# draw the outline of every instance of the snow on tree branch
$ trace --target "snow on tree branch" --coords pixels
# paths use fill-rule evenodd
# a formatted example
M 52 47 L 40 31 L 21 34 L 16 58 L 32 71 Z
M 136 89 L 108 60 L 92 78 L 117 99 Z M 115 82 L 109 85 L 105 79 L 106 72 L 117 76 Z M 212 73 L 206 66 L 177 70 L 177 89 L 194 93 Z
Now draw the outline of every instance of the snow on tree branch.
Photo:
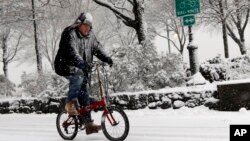
M 95 3 L 96 1 L 96 3 L 109 9 L 114 12 L 117 17 L 121 19 L 124 23 L 125 24 L 128 26 L 132 27 L 134 26 L 133 22 L 135 21 L 118 10 L 118 8 L 117 8 L 113 5 L 105 0 L 94 0 Z

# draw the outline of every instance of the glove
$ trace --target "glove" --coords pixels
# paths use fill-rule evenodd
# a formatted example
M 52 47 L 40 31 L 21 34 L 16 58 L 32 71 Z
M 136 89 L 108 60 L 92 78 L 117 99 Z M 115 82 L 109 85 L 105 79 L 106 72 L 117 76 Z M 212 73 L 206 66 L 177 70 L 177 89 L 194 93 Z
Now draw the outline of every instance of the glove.
M 108 58 L 107 62 L 111 68 L 113 65 L 113 60 L 110 58 Z
M 85 70 L 84 68 L 85 72 L 91 72 L 92 68 L 92 66 L 86 63 Z
M 89 66 L 87 62 L 83 61 L 81 62 L 79 62 L 79 68 L 82 69 L 83 72 L 87 72 L 91 70 L 91 66 Z

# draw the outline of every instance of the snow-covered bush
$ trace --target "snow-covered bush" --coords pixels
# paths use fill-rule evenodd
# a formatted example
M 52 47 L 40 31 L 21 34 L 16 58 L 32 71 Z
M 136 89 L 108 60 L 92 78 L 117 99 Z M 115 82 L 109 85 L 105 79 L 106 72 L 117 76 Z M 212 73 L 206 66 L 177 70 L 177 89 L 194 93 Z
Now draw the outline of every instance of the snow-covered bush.
M 171 54 L 167 56 L 163 57 L 159 57 L 154 46 L 151 43 L 145 46 L 139 45 L 130 46 L 126 48 L 121 48 L 118 53 L 113 57 L 115 64 L 112 69 L 112 71 L 109 75 L 109 82 L 113 91 L 113 92 L 130 91 L 135 91 L 153 89 L 158 89 L 166 87 L 171 87 L 180 86 L 184 84 L 184 72 L 182 60 L 181 56 L 175 54 Z
M 132 45 L 125 48 L 120 48 L 119 52 L 113 57 L 115 65 L 113 67 L 109 76 L 109 81 L 114 92 L 127 91 L 144 90 L 148 88 L 146 87 L 145 86 L 145 81 L 148 81 L 147 80 L 146 76 L 151 73 L 154 68 L 153 65 L 153 59 L 157 57 L 157 55 L 153 46 L 145 47 L 144 47 L 140 45 L 136 45 L 132 46 Z M 140 87 L 136 87 L 135 84 L 140 84 Z
M 235 58 L 229 59 L 228 67 L 227 72 L 228 70 L 227 74 L 229 78 L 229 79 L 234 80 L 249 78 L 250 76 L 250 60 L 249 56 L 245 56 L 247 55 Z
M 209 60 L 205 62 L 200 65 L 200 73 L 203 75 L 205 79 L 211 81 L 209 82 L 219 81 L 234 80 L 246 78 L 249 78 L 250 74 L 250 60 L 248 56 L 241 56 L 236 58 L 228 59 L 221 59 L 220 56 L 217 56 L 216 58 Z
M 0 97 L 5 97 L 12 96 L 13 92 L 15 92 L 15 85 L 7 79 L 4 75 L 0 75 Z
M 150 78 L 147 86 L 152 89 L 158 89 L 166 87 L 172 87 L 183 86 L 185 82 L 185 76 L 184 64 L 183 64 L 181 56 L 176 54 L 169 54 L 169 55 L 160 59 L 159 58 L 158 68 L 156 68 L 156 73 L 153 73 L 149 74 L 149 78 Z
M 166 87 L 168 83 L 170 80 L 169 76 L 170 76 L 165 70 L 161 70 L 159 71 L 155 74 L 151 74 L 151 81 L 148 83 L 151 88 L 156 89 L 162 88 Z
M 55 74 L 51 72 L 46 72 L 41 75 L 35 74 L 37 73 L 32 73 L 28 74 L 24 73 L 21 78 L 22 80 L 22 81 L 19 87 L 21 87 L 25 96 L 38 97 L 42 97 L 40 98 L 47 97 L 65 96 L 66 94 L 66 93 L 68 85 L 67 80 L 66 80 L 62 77 Z

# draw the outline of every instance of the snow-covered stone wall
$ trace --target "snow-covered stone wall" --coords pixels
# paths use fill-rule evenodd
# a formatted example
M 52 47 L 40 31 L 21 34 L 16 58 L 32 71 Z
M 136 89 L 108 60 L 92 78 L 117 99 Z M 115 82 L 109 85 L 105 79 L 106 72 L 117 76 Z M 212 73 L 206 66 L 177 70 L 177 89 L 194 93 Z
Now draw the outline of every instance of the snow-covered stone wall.
M 216 86 L 212 85 L 203 85 L 201 86 L 194 86 L 178 88 L 171 88 L 152 91 L 142 91 L 134 93 L 115 93 L 110 95 L 109 98 L 110 103 L 121 107 L 125 109 L 135 110 L 140 109 L 146 108 L 153 109 L 160 108 L 165 109 L 170 108 L 177 109 L 184 106 L 192 108 L 196 106 L 204 105 L 211 107 L 215 106 L 217 101 L 217 91 Z M 21 99 L 12 99 L 10 100 L 6 99 L 0 101 L 0 113 L 36 113 L 40 114 L 43 113 L 57 113 L 60 109 L 64 107 L 65 101 L 65 96 L 60 98 L 38 99 L 33 98 Z
M 204 86 L 186 87 L 180 88 L 164 89 L 156 91 L 144 91 L 133 93 L 120 93 L 112 94 L 110 97 L 110 102 L 121 107 L 125 109 L 132 109 L 130 110 L 141 109 L 147 107 L 151 109 L 161 108 L 164 109 L 171 108 L 177 109 L 183 106 L 189 107 L 192 108 L 196 106 L 204 105 L 205 104 L 208 106 L 212 106 L 214 105 L 210 103 L 215 103 L 217 102 L 216 98 L 218 97 L 217 88 L 212 85 L 208 86 L 208 85 Z
M 61 97 L 63 98 L 58 98 L 42 99 L 31 98 L 21 99 L 9 99 L 1 100 L 0 103 L 0 113 L 4 114 L 9 113 L 27 113 L 25 114 L 31 113 L 35 113 L 39 114 L 44 113 L 57 113 L 62 106 L 65 100 L 65 98 Z

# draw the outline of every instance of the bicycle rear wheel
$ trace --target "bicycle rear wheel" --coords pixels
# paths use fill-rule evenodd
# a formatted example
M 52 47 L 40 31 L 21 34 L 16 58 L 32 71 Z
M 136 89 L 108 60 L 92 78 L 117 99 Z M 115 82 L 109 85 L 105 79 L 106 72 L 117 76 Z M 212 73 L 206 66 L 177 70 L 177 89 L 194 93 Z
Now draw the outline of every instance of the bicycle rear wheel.
M 103 113 L 101 123 L 102 129 L 104 134 L 109 140 L 114 141 L 120 141 L 125 140 L 129 132 L 129 121 L 124 111 L 123 110 L 116 107 L 111 107 L 109 108 L 108 109 L 109 113 L 107 114 Z
M 78 124 L 76 116 L 73 116 L 69 117 L 67 113 L 65 112 L 67 111 L 61 111 L 57 116 L 56 124 L 58 132 L 61 137 L 66 140 L 73 140 L 76 136 L 78 132 Z

